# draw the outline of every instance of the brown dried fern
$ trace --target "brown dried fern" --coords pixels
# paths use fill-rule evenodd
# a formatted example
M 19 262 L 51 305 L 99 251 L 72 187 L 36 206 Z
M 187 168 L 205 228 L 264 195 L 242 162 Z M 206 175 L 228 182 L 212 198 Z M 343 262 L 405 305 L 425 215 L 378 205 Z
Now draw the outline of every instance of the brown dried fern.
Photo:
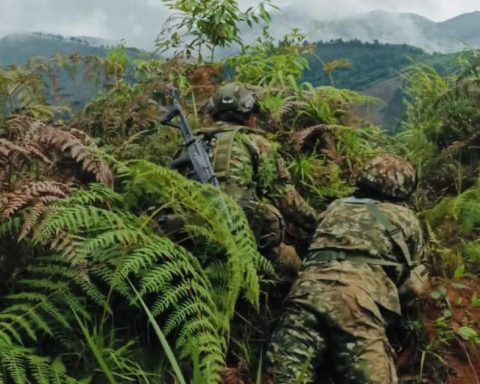
M 113 179 L 113 175 L 106 163 L 95 152 L 97 148 L 96 143 L 85 133 L 76 129 L 55 125 L 49 125 L 37 120 L 23 116 L 16 116 L 9 119 L 6 125 L 8 134 L 16 138 L 15 143 L 11 143 L 6 141 L 0 142 L 0 156 L 4 153 L 9 156 L 12 153 L 17 153 L 31 159 L 36 159 L 50 167 L 41 169 L 45 175 L 48 169 L 56 169 L 53 165 L 65 159 L 71 159 L 80 166 L 81 171 L 92 174 L 98 182 L 101 182 L 111 186 Z M 61 169 L 59 175 L 53 175 L 61 178 Z
M 24 220 L 20 232 L 20 238 L 24 237 L 34 226 L 46 206 L 58 199 L 66 196 L 72 184 L 77 185 L 94 178 L 99 182 L 110 185 L 114 182 L 112 172 L 96 151 L 97 147 L 93 139 L 83 132 L 63 126 L 47 124 L 26 116 L 13 116 L 1 122 L 3 137 L 0 137 L 0 218 L 9 219 L 21 210 L 28 208 L 25 212 Z
M 49 180 L 50 181 L 45 181 L 29 182 L 23 185 L 18 189 L 13 191 L 0 194 L 0 211 L 2 216 L 7 219 L 11 217 L 21 209 L 27 206 L 36 207 L 42 207 L 62 197 L 66 196 L 66 192 L 69 190 L 69 186 L 63 183 Z

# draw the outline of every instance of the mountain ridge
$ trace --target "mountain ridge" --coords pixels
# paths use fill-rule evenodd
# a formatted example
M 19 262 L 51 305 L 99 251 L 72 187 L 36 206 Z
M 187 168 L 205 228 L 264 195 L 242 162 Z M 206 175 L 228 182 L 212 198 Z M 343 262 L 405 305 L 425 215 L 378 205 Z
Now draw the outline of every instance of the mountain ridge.
M 480 48 L 480 11 L 476 11 L 462 14 L 441 22 L 436 22 L 415 13 L 398 13 L 381 10 L 375 10 L 359 14 L 333 21 L 328 19 L 314 19 L 305 14 L 308 31 L 308 39 L 312 41 L 327 41 L 339 39 L 348 40 L 356 39 L 367 42 L 377 41 L 388 44 L 407 44 L 421 48 L 430 53 L 436 52 L 449 53 L 468 48 Z

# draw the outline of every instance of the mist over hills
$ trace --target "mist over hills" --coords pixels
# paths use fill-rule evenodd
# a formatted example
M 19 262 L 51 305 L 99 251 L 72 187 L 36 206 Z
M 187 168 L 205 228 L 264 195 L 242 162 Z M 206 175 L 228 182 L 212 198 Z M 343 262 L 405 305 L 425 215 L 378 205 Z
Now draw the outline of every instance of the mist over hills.
M 309 41 L 327 41 L 339 39 L 348 40 L 356 39 L 366 42 L 372 42 L 376 40 L 381 43 L 398 44 L 406 44 L 421 48 L 428 52 L 437 52 L 448 53 L 458 51 L 467 48 L 480 48 L 480 11 L 460 15 L 443 22 L 435 22 L 417 14 L 411 13 L 395 13 L 379 10 L 374 11 L 336 20 L 314 20 L 311 15 L 305 14 L 297 8 L 292 8 L 275 15 L 273 19 L 272 28 L 278 35 L 286 32 L 290 26 L 301 21 L 302 30 L 306 33 Z
M 77 53 L 81 55 L 90 55 L 105 56 L 109 46 L 113 46 L 115 43 L 105 39 L 95 37 L 79 36 L 71 37 L 53 34 L 37 32 L 31 33 L 17 33 L 8 35 L 0 38 L 0 65 L 25 64 L 31 57 L 38 56 L 50 56 L 56 54 L 67 54 Z M 140 50 L 133 48 L 128 48 L 130 55 L 138 55 Z
M 467 47 L 480 49 L 480 12 L 466 13 L 445 21 L 437 23 L 419 15 L 410 13 L 391 13 L 383 11 L 374 11 L 335 21 L 313 20 L 311 16 L 303 14 L 300 8 L 293 9 L 274 14 L 270 28 L 274 36 L 280 36 L 300 26 L 306 34 L 309 42 L 315 42 L 315 54 L 308 57 L 310 65 L 304 76 L 304 81 L 308 81 L 315 85 L 330 85 L 332 80 L 337 87 L 357 90 L 381 98 L 385 103 L 383 107 L 377 107 L 373 112 L 373 121 L 386 127 L 394 127 L 403 112 L 401 82 L 398 75 L 413 63 L 423 63 L 444 67 L 455 65 L 456 52 L 463 50 Z M 33 56 L 50 56 L 57 53 L 69 55 L 74 53 L 106 57 L 109 47 L 117 43 L 102 38 L 82 36 L 71 37 L 37 32 L 12 34 L 0 38 L 0 66 L 25 63 Z M 66 74 L 59 79 L 66 93 L 71 95 L 70 100 L 80 107 L 99 90 L 98 86 L 93 87 L 79 78 L 72 85 Z M 332 78 L 328 77 L 322 68 L 324 63 L 336 59 L 345 59 L 351 62 L 353 66 L 335 71 Z M 250 30 L 243 36 L 246 41 L 252 41 L 259 35 L 257 30 Z M 128 56 L 135 58 L 145 52 L 136 48 L 127 48 Z

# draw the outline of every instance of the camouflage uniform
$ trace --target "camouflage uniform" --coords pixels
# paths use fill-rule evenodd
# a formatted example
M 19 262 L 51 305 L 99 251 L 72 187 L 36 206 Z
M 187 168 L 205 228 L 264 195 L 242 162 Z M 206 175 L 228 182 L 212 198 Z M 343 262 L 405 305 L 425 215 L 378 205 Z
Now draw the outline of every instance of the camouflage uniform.
M 259 134 L 260 130 L 221 122 L 217 122 L 216 126 L 208 129 L 200 130 L 201 140 L 206 145 L 212 164 L 223 191 L 236 199 L 245 212 L 256 238 L 260 250 L 274 261 L 281 256 L 282 243 L 284 240 L 285 220 L 312 234 L 317 222 L 317 214 L 299 194 L 291 182 L 290 174 L 283 160 L 278 152 L 278 146 Z
M 317 221 L 316 213 L 297 192 L 291 181 L 289 172 L 278 152 L 278 145 L 271 142 L 262 135 L 262 131 L 229 122 L 222 122 L 220 116 L 227 116 L 228 121 L 237 119 L 237 115 L 245 117 L 254 113 L 259 108 L 254 93 L 241 84 L 232 83 L 221 87 L 209 102 L 210 113 L 217 122 L 216 126 L 198 131 L 198 138 L 207 149 L 215 172 L 224 191 L 236 199 L 245 212 L 255 236 L 261 252 L 275 262 L 283 263 L 287 270 L 293 269 L 297 272 L 301 264 L 294 248 L 284 245 L 285 220 L 298 226 L 308 233 L 313 234 Z
M 272 336 L 272 340 L 268 353 L 269 371 L 277 384 L 295 383 L 298 377 L 302 377 L 302 383 L 317 383 L 332 379 L 337 383 L 368 383 L 389 384 L 398 382 L 393 359 L 393 352 L 386 334 L 386 326 L 401 315 L 401 309 L 398 288 L 408 278 L 410 267 L 423 258 L 424 246 L 421 228 L 413 212 L 404 206 L 387 201 L 359 198 L 348 198 L 334 201 L 323 214 L 301 271 L 286 301 L 285 312 Z M 412 190 L 414 184 L 407 186 L 414 178 L 414 174 L 401 174 L 385 169 L 385 175 L 395 179 L 388 197 L 402 197 L 402 185 L 408 190 Z M 357 183 L 362 190 L 372 190 L 376 182 L 375 177 L 363 172 Z

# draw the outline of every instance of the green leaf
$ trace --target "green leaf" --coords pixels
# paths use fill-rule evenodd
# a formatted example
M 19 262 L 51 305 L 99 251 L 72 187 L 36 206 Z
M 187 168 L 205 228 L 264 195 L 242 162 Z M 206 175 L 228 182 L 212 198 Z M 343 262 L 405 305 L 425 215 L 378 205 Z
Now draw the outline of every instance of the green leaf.
M 165 336 L 157 322 L 149 309 L 138 292 L 133 284 L 129 281 L 130 285 L 141 305 L 147 315 L 150 322 L 158 338 L 171 365 L 176 377 L 180 384 L 186 384 L 186 381 L 182 373 L 172 349 L 169 344 Z
M 465 265 L 462 264 L 456 269 L 454 273 L 454 277 L 455 279 L 459 279 L 463 277 L 464 275 L 465 269 Z
M 480 299 L 478 297 L 476 292 L 474 292 L 471 299 L 471 304 L 476 307 L 480 307 Z
M 478 337 L 479 335 L 477 331 L 470 327 L 466 326 L 460 326 L 455 332 L 463 338 L 464 340 L 469 341 L 470 341 Z
M 441 298 L 442 297 L 441 293 L 437 291 L 434 291 L 430 293 L 430 295 L 433 299 L 437 300 Z

